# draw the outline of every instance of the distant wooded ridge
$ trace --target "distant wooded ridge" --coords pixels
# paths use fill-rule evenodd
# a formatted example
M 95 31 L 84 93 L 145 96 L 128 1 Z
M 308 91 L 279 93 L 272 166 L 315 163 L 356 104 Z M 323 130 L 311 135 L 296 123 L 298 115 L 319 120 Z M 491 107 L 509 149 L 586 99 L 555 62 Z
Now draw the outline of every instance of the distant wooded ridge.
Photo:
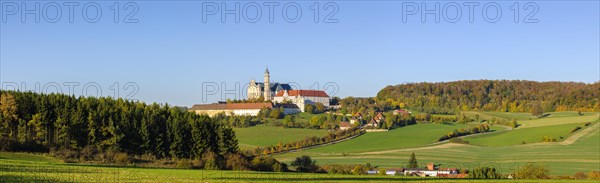
M 592 84 L 577 82 L 545 82 L 514 80 L 467 80 L 463 81 L 444 82 L 432 83 L 428 82 L 403 84 L 392 86 L 388 86 L 381 90 L 377 95 L 377 100 L 383 105 L 387 105 L 393 108 L 409 108 L 429 112 L 453 110 L 476 110 L 510 112 L 530 112 L 533 105 L 541 105 L 545 112 L 556 111 L 600 111 L 600 82 L 596 82 Z

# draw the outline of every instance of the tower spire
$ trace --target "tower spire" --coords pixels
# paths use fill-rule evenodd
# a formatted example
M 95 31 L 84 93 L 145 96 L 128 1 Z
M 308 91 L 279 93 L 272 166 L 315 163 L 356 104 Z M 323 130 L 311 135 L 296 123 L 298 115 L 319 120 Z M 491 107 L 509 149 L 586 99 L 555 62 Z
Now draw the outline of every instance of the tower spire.
M 267 65 L 266 71 L 265 69 L 264 80 L 264 94 L 263 94 L 265 101 L 270 100 L 272 100 L 272 96 L 270 82 L 270 74 Z

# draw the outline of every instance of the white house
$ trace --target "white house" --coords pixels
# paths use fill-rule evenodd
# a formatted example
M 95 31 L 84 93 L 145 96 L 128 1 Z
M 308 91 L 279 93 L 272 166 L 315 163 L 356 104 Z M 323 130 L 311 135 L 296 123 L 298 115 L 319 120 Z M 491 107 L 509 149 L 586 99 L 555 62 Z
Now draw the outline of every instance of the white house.
M 290 102 L 297 105 L 300 110 L 305 113 L 304 108 L 306 104 L 311 104 L 322 103 L 326 107 L 330 107 L 330 99 L 328 95 L 324 91 L 318 90 L 284 90 L 278 92 L 274 98 L 274 102 L 279 103 L 283 103 Z
M 223 113 L 228 116 L 232 114 L 238 116 L 257 116 L 260 110 L 264 108 L 269 108 L 270 110 L 274 106 L 270 103 L 230 103 L 228 104 L 199 104 L 195 105 L 189 110 L 198 114 L 205 114 L 211 116 L 211 117 L 221 113 Z

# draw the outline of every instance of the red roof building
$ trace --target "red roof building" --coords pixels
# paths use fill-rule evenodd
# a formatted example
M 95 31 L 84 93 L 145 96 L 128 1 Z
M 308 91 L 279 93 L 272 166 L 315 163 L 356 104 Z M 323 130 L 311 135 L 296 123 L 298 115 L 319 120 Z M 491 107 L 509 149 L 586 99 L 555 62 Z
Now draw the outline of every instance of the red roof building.
M 316 90 L 287 90 L 285 91 L 280 91 L 275 95 L 278 97 L 280 97 L 285 96 L 285 92 L 287 92 L 287 96 L 296 96 L 315 97 L 330 97 L 324 92 L 326 91 Z

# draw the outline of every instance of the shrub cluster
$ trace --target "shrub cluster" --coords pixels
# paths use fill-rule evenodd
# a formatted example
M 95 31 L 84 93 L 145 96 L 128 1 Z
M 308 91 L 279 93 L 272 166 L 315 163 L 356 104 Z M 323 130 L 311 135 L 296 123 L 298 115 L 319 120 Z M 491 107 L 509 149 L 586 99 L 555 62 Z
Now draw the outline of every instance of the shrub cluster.
M 296 150 L 315 146 L 329 143 L 360 134 L 365 132 L 358 128 L 353 128 L 348 130 L 343 130 L 334 132 L 330 132 L 326 135 L 322 137 L 317 137 L 315 136 L 311 137 L 307 137 L 303 140 L 294 142 L 290 142 L 285 144 L 280 143 L 277 145 L 257 148 L 252 151 L 251 154 L 258 155 L 267 155 L 277 153 L 286 152 L 292 150 Z
M 473 134 L 482 133 L 488 132 L 490 130 L 488 125 L 486 124 L 479 124 L 475 126 L 470 128 L 466 128 L 458 129 L 448 133 L 445 135 L 439 138 L 438 141 L 443 141 L 448 140 L 452 138 L 464 136 Z

